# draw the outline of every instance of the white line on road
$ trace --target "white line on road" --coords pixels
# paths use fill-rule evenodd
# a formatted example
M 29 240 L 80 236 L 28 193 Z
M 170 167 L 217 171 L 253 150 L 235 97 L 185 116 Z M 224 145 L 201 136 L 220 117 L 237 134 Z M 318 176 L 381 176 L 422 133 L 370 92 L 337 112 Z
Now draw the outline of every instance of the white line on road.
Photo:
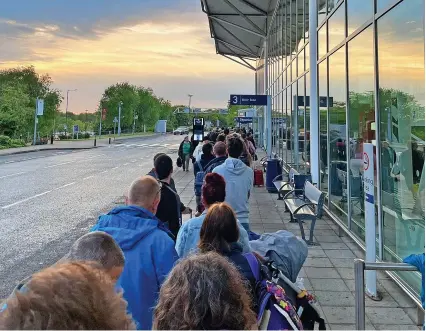
M 33 199 L 44 195 L 48 193 L 52 192 L 52 190 L 50 190 L 33 196 L 16 202 L 2 207 L 2 209 L 6 209 L 22 203 Z
M 62 165 L 69 164 L 74 162 L 76 161 L 71 161 L 67 162 L 56 164 L 49 166 L 43 167 L 45 168 L 49 168 L 56 167 Z
M 147 144 L 140 144 L 136 146 L 140 147 L 144 147 L 149 145 Z
M 129 165 L 129 163 L 125 163 L 125 164 L 122 165 L 125 166 Z
M 14 163 L 16 161 L 7 161 L 3 163 L 6 163 L 4 164 Z
M 22 174 L 24 174 L 27 172 L 18 172 L 20 173 L 15 173 L 3 176 L 0 177 L 0 179 L 9 177 Z
M 149 147 L 156 147 L 161 145 L 158 144 L 153 144 L 149 145 Z
M 133 163 L 137 161 L 138 160 L 132 160 L 131 162 Z
M 69 183 L 59 187 L 54 190 L 58 190 L 72 185 L 76 184 L 76 182 L 71 182 L 73 183 Z
M 94 177 L 94 175 L 89 176 L 82 179 L 84 180 L 87 180 Z
M 114 170 L 120 168 L 117 166 L 113 168 L 110 170 Z
M 109 171 L 107 170 L 100 172 L 101 174 L 106 173 Z

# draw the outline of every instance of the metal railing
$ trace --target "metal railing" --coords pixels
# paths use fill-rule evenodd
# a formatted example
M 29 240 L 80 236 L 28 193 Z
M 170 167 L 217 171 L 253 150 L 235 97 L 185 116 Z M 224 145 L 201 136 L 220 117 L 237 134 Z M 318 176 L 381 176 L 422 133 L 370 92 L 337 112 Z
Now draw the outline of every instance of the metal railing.
M 366 262 L 361 259 L 355 259 L 354 263 L 355 285 L 355 326 L 356 330 L 365 330 L 365 286 L 364 271 L 367 270 L 398 271 L 417 271 L 417 268 L 409 264 L 403 263 L 370 262 Z

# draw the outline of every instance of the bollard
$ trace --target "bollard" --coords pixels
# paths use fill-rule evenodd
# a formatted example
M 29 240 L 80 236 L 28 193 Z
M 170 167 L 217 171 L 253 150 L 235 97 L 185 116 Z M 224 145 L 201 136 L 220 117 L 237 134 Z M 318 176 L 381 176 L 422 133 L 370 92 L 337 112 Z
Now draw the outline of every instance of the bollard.
M 111 144 L 111 138 L 109 136 L 109 140 L 108 144 Z
M 96 135 L 95 137 L 94 142 L 94 147 L 96 147 L 96 143 L 97 143 L 96 139 Z
M 51 142 L 51 146 L 53 144 L 54 138 L 53 133 L 51 136 L 51 140 L 50 138 Z

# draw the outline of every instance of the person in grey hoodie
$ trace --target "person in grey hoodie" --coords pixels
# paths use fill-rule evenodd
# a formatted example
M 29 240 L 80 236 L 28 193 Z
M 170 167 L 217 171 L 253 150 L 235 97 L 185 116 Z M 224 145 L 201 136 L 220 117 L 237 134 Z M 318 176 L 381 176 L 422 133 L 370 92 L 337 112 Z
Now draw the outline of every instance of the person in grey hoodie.
M 250 193 L 253 186 L 254 174 L 252 169 L 244 164 L 239 158 L 242 154 L 244 150 L 244 143 L 240 136 L 235 134 L 227 136 L 227 151 L 228 157 L 223 164 L 214 168 L 213 173 L 218 173 L 224 177 L 226 184 L 226 197 L 225 201 L 232 207 L 236 214 L 237 218 L 245 229 L 248 231 L 250 230 L 249 223 L 249 203 Z

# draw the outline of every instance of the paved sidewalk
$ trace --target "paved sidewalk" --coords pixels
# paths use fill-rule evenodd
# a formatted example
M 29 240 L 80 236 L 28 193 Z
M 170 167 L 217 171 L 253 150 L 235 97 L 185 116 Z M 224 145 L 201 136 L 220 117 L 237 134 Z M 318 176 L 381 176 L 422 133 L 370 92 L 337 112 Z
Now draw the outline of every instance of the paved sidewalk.
M 338 237 L 338 226 L 331 220 L 325 216 L 316 222 L 315 237 L 320 246 L 309 248 L 309 255 L 298 277 L 303 277 L 306 289 L 310 290 L 316 296 L 321 309 L 326 320 L 328 330 L 350 330 L 355 328 L 354 267 L 354 258 L 359 257 L 364 258 L 364 254 L 348 236 Z M 422 328 L 416 326 L 417 316 L 417 307 L 396 285 L 386 274 L 378 272 L 378 290 L 383 294 L 383 301 L 376 302 L 366 297 L 366 330 L 417 330 Z M 265 188 L 255 187 L 250 202 L 250 222 L 252 231 L 259 233 L 272 232 L 285 229 L 300 237 L 300 230 L 298 224 L 289 223 L 290 219 L 289 214 L 284 211 L 284 203 L 277 200 L 277 195 L 268 193 Z M 193 191 L 193 181 L 194 177 L 192 171 L 187 174 L 178 169 L 174 176 L 177 189 L 183 202 L 195 210 L 195 199 Z M 305 229 L 309 228 L 311 224 L 306 224 Z M 184 221 L 190 218 L 185 216 Z
M 32 145 L 23 147 L 3 149 L 0 150 L 0 156 L 33 152 L 44 150 L 69 150 L 90 149 L 99 147 L 108 146 L 109 142 L 109 138 L 96 139 L 96 146 L 94 146 L 94 139 L 80 140 L 54 141 L 54 143 L 50 145 L 50 139 L 48 144 L 44 145 L 38 145 L 34 146 Z M 152 137 L 157 134 L 148 134 L 141 136 L 123 136 L 115 139 L 111 136 L 111 144 L 115 143 L 120 143 L 120 140 L 137 139 L 142 139 Z

